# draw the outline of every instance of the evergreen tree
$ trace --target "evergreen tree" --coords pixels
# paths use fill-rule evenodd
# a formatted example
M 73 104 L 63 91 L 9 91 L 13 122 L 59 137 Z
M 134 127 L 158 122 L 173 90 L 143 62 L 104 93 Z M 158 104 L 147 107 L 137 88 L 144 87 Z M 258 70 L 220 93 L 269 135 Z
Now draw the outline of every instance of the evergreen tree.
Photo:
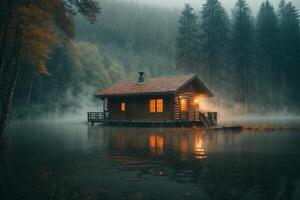
M 198 33 L 197 26 L 197 16 L 194 14 L 193 9 L 190 4 L 185 4 L 185 7 L 182 12 L 179 22 L 179 27 L 177 41 L 177 68 L 181 70 L 192 71 L 196 70 L 195 69 L 195 65 L 197 61 L 197 31 Z
M 274 92 L 276 89 L 276 73 L 278 64 L 279 50 L 279 30 L 277 18 L 276 14 L 273 7 L 268 0 L 262 3 L 258 14 L 257 21 L 257 45 L 258 61 L 259 67 L 258 71 L 261 75 L 261 86 L 262 92 L 269 91 L 264 100 L 265 102 L 272 106 L 274 102 L 273 101 Z
M 222 69 L 226 64 L 226 53 L 228 45 L 228 41 L 229 21 L 228 16 L 221 4 L 218 0 L 207 0 L 202 9 L 201 14 L 201 31 L 200 35 L 201 49 L 201 54 L 202 60 L 207 70 L 208 77 L 208 81 L 211 86 L 215 86 L 217 81 L 220 77 L 220 72 L 218 71 Z
M 298 12 L 291 2 L 287 3 L 285 0 L 281 0 L 278 11 L 278 19 L 280 30 L 280 48 L 281 52 L 280 61 L 280 95 L 282 98 L 282 103 L 284 103 L 287 99 L 288 88 L 292 89 L 289 93 L 294 94 L 298 93 L 294 90 L 293 84 L 294 85 L 300 84 L 297 82 L 299 75 L 297 70 L 299 65 L 300 49 L 300 41 L 299 20 L 299 16 Z M 289 77 L 289 79 L 286 78 Z
M 232 52 L 232 56 L 235 68 L 236 79 L 236 83 L 238 94 L 237 96 L 239 101 L 245 105 L 247 103 L 247 99 L 249 87 L 249 66 L 251 65 L 253 58 L 253 41 L 254 43 L 253 34 L 253 24 L 252 20 L 251 11 L 246 1 L 247 0 L 237 0 L 237 1 L 232 11 L 232 34 L 231 32 L 232 37 L 231 44 Z

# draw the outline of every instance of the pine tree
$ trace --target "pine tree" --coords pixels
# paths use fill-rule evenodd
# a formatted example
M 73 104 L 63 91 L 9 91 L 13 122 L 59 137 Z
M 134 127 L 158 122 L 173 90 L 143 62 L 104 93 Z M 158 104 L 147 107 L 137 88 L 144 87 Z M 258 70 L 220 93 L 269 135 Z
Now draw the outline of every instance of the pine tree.
M 276 89 L 276 73 L 278 64 L 279 52 L 279 30 L 277 17 L 273 7 L 268 0 L 262 3 L 259 12 L 257 19 L 257 27 L 256 33 L 258 60 L 259 67 L 258 71 L 261 75 L 261 86 L 262 92 L 268 91 L 265 100 L 264 98 L 264 103 L 268 103 L 268 105 L 272 106 L 274 102 L 274 92 Z
M 202 9 L 201 14 L 201 30 L 200 36 L 201 50 L 201 54 L 202 60 L 205 65 L 206 69 L 207 69 L 208 81 L 211 86 L 215 86 L 220 77 L 220 71 L 226 63 L 226 55 L 228 47 L 228 41 L 229 21 L 228 16 L 221 4 L 218 0 L 207 0 Z
M 194 14 L 193 9 L 190 4 L 185 4 L 185 8 L 183 10 L 179 21 L 179 25 L 177 41 L 177 68 L 181 70 L 188 71 L 194 71 L 197 60 L 197 32 L 198 34 L 197 25 L 197 16 Z
M 281 0 L 278 11 L 278 19 L 280 31 L 280 48 L 281 52 L 280 59 L 280 94 L 282 101 L 283 106 L 287 99 L 288 91 L 289 87 L 291 90 L 291 94 L 298 93 L 293 90 L 293 85 L 297 84 L 298 76 L 297 69 L 300 63 L 299 61 L 300 53 L 300 37 L 299 20 L 299 16 L 298 12 L 291 2 L 287 3 L 285 0 Z M 289 79 L 286 78 L 289 77 Z
M 231 32 L 232 37 L 231 42 L 232 56 L 235 68 L 236 78 L 236 83 L 238 94 L 238 100 L 245 105 L 247 103 L 247 99 L 249 87 L 249 68 L 252 62 L 253 58 L 253 44 L 254 40 L 253 35 L 254 34 L 252 18 L 250 9 L 246 1 L 247 0 L 237 0 L 237 1 L 232 11 L 232 34 Z

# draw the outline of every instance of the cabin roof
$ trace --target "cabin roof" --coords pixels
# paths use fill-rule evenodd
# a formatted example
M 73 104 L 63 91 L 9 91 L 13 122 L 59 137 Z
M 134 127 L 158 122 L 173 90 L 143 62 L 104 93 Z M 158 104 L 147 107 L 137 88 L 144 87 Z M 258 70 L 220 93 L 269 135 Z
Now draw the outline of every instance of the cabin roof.
M 119 96 L 139 95 L 162 94 L 170 94 L 175 93 L 193 81 L 195 81 L 197 85 L 199 92 L 205 93 L 210 97 L 214 96 L 211 91 L 207 88 L 197 75 L 193 74 L 191 75 L 187 75 L 165 76 L 153 78 L 146 78 L 143 84 L 139 84 L 137 80 L 122 81 L 115 84 L 110 87 L 103 90 L 99 93 L 94 96 L 100 97 Z

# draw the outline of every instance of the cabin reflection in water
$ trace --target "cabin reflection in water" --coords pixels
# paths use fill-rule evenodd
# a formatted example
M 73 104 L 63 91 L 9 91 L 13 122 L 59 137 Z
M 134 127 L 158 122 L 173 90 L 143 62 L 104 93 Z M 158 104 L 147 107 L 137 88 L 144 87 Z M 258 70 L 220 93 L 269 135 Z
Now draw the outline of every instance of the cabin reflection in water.
M 202 131 L 193 132 L 182 129 L 178 129 L 138 128 L 100 127 L 89 127 L 89 137 L 93 138 L 97 137 L 102 138 L 98 135 L 103 132 L 104 144 L 107 150 L 111 153 L 128 154 L 132 155 L 135 154 L 142 157 L 158 158 L 166 160 L 178 160 L 182 161 L 189 160 L 198 160 L 207 158 L 204 142 L 203 143 L 204 132 Z

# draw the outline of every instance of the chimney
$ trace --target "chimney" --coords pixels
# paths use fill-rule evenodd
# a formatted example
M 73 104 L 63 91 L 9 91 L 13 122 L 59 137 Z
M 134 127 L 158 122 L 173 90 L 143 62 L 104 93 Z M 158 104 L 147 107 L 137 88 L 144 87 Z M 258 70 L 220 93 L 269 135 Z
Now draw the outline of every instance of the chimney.
M 139 75 L 138 84 L 144 84 L 144 72 L 139 72 Z

